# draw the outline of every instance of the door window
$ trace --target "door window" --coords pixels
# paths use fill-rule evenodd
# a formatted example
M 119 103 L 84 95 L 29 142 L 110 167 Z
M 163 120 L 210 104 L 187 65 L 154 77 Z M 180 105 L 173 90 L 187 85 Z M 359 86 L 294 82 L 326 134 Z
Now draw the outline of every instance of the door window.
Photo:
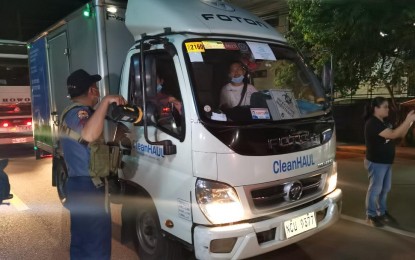
M 146 64 L 152 70 L 146 70 L 146 73 L 151 73 L 154 80 L 147 80 L 150 75 L 146 75 L 146 100 L 147 120 L 159 129 L 182 141 L 183 141 L 185 128 L 184 119 L 184 109 L 174 61 L 168 53 L 163 51 L 145 53 L 148 55 L 152 55 L 153 59 L 151 64 Z M 143 96 L 141 84 L 140 54 L 132 55 L 131 62 L 129 84 L 129 99 L 139 106 L 143 106 Z M 144 59 L 146 62 L 150 59 Z

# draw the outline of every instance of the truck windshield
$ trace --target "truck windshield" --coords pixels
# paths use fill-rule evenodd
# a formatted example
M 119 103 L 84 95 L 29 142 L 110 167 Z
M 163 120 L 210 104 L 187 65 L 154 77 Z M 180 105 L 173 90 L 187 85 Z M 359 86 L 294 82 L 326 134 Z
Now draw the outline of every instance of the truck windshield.
M 194 93 L 200 117 L 203 121 L 207 120 L 218 123 L 225 121 L 239 123 L 260 123 L 303 118 L 323 115 L 327 109 L 324 91 L 319 80 L 304 63 L 299 55 L 292 49 L 281 45 L 250 41 L 222 40 L 201 39 L 185 42 L 184 50 L 187 54 Z

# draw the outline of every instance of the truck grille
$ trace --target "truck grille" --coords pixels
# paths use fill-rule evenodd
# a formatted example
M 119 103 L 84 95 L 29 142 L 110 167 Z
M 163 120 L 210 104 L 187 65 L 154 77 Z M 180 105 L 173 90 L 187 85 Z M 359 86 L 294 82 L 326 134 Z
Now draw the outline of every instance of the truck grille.
M 290 201 L 289 197 L 287 193 L 287 185 L 293 182 L 286 182 L 282 183 L 280 182 L 273 185 L 262 187 L 255 188 L 250 191 L 250 193 L 253 207 L 258 210 L 261 210 L 279 207 L 298 200 Z M 318 194 L 324 186 L 325 174 L 320 173 L 315 175 L 309 176 L 292 181 L 301 184 L 302 190 L 301 196 L 297 199 L 300 200 Z

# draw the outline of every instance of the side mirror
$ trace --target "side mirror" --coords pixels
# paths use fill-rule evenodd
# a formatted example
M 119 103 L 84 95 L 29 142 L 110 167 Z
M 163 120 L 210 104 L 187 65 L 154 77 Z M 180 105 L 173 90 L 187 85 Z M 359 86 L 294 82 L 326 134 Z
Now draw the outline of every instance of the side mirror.
M 145 90 L 148 97 L 153 97 L 156 95 L 156 61 L 155 56 L 151 54 L 147 54 L 144 60 L 145 65 L 144 72 L 144 77 L 146 88 Z M 135 89 L 131 90 L 135 94 L 133 94 L 135 98 L 139 97 L 142 93 L 142 81 L 141 77 L 143 76 L 141 72 L 141 66 L 144 66 L 140 61 L 140 56 L 135 56 L 131 61 L 131 67 L 134 71 Z
M 148 97 L 155 97 L 156 95 L 156 83 L 157 85 L 156 78 L 156 59 L 154 55 L 150 54 L 147 54 L 145 58 L 145 74 L 146 88 L 145 90 Z
M 333 88 L 332 79 L 332 65 L 331 61 L 324 64 L 321 77 L 323 86 L 326 91 L 327 92 L 331 92 L 332 88 Z

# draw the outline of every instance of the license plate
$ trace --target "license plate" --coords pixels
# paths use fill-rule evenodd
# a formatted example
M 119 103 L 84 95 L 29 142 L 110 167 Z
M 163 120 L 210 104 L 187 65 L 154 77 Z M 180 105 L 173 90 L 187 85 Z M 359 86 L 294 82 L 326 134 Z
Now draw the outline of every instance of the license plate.
M 285 233 L 286 233 L 287 238 L 294 236 L 312 229 L 317 227 L 316 226 L 315 212 L 311 212 L 284 222 Z
M 12 141 L 12 143 L 23 143 L 27 142 L 27 138 L 13 138 Z
M 19 132 L 25 132 L 33 130 L 32 129 L 32 127 L 30 126 L 18 126 L 18 128 L 17 128 Z

